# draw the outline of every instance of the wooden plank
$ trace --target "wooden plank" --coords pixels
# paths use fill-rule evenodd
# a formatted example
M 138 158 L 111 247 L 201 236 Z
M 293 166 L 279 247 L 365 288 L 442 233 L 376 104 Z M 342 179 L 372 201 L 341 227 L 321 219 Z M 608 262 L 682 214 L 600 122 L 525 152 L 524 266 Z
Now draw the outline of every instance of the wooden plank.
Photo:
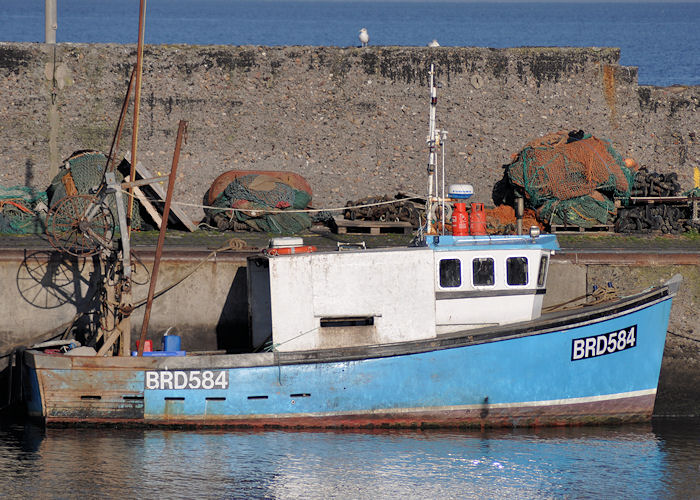
M 558 225 L 554 224 L 550 226 L 550 231 L 552 234 L 561 233 L 579 233 L 602 232 L 614 232 L 614 225 L 596 225 L 589 228 L 586 228 L 574 225 Z
M 413 225 L 409 222 L 403 221 L 389 222 L 383 221 L 349 220 L 342 217 L 334 217 L 334 224 L 337 234 L 360 233 L 368 233 L 371 235 L 377 235 L 385 233 L 393 232 L 405 234 L 411 234 L 413 230 Z
M 162 218 L 157 209 L 153 206 L 139 187 L 134 186 L 133 188 L 135 196 L 146 210 L 156 224 L 159 229 L 162 223 Z M 130 175 L 125 176 L 125 182 L 129 182 Z
M 182 210 L 175 206 L 171 206 L 171 211 L 176 218 L 190 231 L 193 232 L 197 230 L 197 226 L 194 222 L 190 220 Z M 143 179 L 153 178 L 154 176 L 149 172 L 147 168 L 142 165 L 141 162 L 137 162 L 135 169 L 136 174 Z M 159 198 L 164 201 L 166 197 L 166 194 L 161 185 L 157 182 L 150 185 Z M 130 163 L 131 157 L 129 151 L 124 155 L 124 160 Z
M 647 203 L 647 204 L 662 203 L 685 203 L 689 202 L 690 198 L 686 196 L 668 196 L 664 197 L 629 197 L 630 204 Z
M 133 187 L 134 193 L 136 197 L 144 207 L 158 227 L 160 229 L 162 222 L 162 217 L 154 206 L 150 203 L 145 195 L 142 190 L 138 187 Z

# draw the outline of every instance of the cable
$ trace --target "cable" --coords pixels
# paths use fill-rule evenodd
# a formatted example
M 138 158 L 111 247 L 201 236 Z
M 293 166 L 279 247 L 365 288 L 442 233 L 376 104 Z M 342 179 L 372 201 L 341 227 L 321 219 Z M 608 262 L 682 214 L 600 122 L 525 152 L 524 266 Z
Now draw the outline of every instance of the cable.
M 225 207 L 211 206 L 207 205 L 173 201 L 171 203 L 175 205 L 214 210 L 221 211 L 229 211 L 233 213 L 238 212 L 254 212 L 262 214 L 267 214 L 282 213 L 286 214 L 293 213 L 315 213 L 327 211 L 331 212 L 336 211 L 344 211 L 348 209 L 352 209 L 372 207 L 398 203 L 415 199 L 416 195 L 411 197 L 404 197 L 386 201 L 373 203 L 330 208 L 316 209 L 240 209 Z M 164 203 L 164 200 L 147 198 L 150 203 Z M 127 191 L 120 190 L 124 193 Z

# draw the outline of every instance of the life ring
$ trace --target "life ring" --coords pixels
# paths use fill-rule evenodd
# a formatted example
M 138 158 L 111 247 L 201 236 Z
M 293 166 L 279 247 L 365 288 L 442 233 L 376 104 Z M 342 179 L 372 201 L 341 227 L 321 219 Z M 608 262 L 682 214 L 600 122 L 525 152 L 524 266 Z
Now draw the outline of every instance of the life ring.
M 427 229 L 429 234 L 438 234 L 444 231 L 451 233 L 452 229 L 451 219 L 453 211 L 453 206 L 448 203 L 444 203 L 445 211 L 444 228 L 441 219 L 442 207 L 442 203 L 434 203 L 432 206 L 428 214 Z
M 442 203 L 436 203 L 432 205 L 429 215 L 429 219 L 431 223 L 437 223 L 441 222 Z M 449 203 L 445 203 L 445 217 L 444 219 L 446 224 L 451 222 L 451 218 L 453 210 L 453 206 Z
M 269 248 L 264 250 L 262 252 L 272 256 L 281 255 L 288 255 L 292 254 L 309 253 L 317 250 L 316 246 L 308 245 L 306 246 L 285 247 L 277 248 Z

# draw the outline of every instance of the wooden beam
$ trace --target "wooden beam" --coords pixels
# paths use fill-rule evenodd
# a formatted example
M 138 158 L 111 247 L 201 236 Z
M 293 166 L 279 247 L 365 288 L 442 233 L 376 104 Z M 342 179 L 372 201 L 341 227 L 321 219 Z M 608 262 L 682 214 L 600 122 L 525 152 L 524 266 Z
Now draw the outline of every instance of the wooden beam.
M 113 346 L 115 342 L 120 336 L 122 332 L 118 327 L 115 327 L 113 331 L 109 335 L 105 337 L 103 345 L 97 353 L 97 356 L 106 356 L 110 350 Z
M 170 208 L 173 214 L 189 231 L 193 232 L 197 230 L 197 225 L 187 217 L 183 211 L 177 207 L 174 206 Z M 134 168 L 136 178 L 137 175 L 143 179 L 150 179 L 154 177 L 139 161 Z M 166 194 L 159 183 L 150 184 L 150 186 L 159 198 L 164 201 L 166 197 Z M 127 152 L 124 158 L 127 162 L 131 163 L 131 156 L 129 152 Z
M 159 229 L 160 229 L 162 222 L 162 217 L 154 206 L 150 202 L 143 191 L 138 187 L 132 185 L 134 192 L 135 196 L 146 210 L 156 224 Z M 127 175 L 125 178 L 125 182 L 128 183 L 129 176 Z M 125 184 L 123 182 L 122 186 Z
M 131 176 L 127 175 L 125 178 L 124 182 L 121 183 L 121 188 L 124 189 L 130 188 L 147 185 L 150 185 L 168 178 L 168 176 L 159 176 L 147 179 L 143 179 L 136 181 L 131 182 L 126 180 Z

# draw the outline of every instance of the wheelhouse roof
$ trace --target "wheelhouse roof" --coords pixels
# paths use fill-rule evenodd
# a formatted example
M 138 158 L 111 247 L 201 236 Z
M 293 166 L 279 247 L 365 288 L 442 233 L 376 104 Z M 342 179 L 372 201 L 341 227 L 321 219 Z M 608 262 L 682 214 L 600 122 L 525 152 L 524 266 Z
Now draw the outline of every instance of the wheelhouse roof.
M 486 247 L 505 250 L 532 249 L 560 250 L 559 244 L 555 235 L 546 234 L 533 237 L 526 235 L 505 235 L 483 236 L 454 236 L 450 235 L 430 236 L 425 237 L 425 245 L 436 251 L 463 250 L 476 249 L 482 250 Z

